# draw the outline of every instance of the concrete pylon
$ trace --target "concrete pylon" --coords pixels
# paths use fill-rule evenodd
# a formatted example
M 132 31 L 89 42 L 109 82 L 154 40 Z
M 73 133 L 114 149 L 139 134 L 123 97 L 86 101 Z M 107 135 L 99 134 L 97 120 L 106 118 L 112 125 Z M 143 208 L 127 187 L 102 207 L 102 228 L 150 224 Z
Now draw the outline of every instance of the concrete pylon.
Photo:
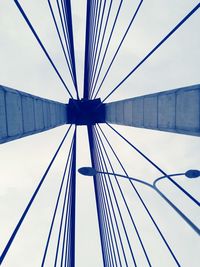
M 66 109 L 66 105 L 61 103 L 45 99 L 0 85 L 0 143 L 6 142 L 23 137 L 37 133 L 48 130 L 57 126 L 65 124 L 67 119 Z
M 142 96 L 109 103 L 105 105 L 105 120 L 109 123 L 129 126 L 150 129 L 170 132 L 189 135 L 200 136 L 200 84 L 176 89 Z

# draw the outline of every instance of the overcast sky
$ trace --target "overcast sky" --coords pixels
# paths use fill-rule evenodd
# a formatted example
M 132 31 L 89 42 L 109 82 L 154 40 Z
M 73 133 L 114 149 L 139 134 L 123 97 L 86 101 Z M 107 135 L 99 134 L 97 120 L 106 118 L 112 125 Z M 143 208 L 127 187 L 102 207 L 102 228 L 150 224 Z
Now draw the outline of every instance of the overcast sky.
M 66 130 L 66 125 L 53 130 L 0 145 L 0 247 L 2 251 L 11 233 L 47 166 Z M 67 103 L 69 98 L 68 94 L 58 79 L 12 0 L 0 0 L 0 84 L 43 97 Z M 149 60 L 109 98 L 108 102 L 112 101 L 181 87 L 199 83 L 200 57 L 199 10 L 149 59 Z M 104 98 L 138 62 L 200 1 L 190 0 L 146 0 L 143 4 L 111 71 L 103 86 L 100 96 Z M 2 266 L 7 267 L 35 267 L 40 266 L 53 209 L 70 141 L 68 140 L 59 155 L 47 179 L 20 230 Z M 187 136 L 126 127 L 115 126 L 122 133 L 168 173 L 183 172 L 189 168 L 200 168 L 200 143 L 198 137 Z M 102 266 L 97 225 L 92 179 L 77 175 L 77 216 L 76 257 L 77 267 L 87 267 Z M 199 267 L 199 260 L 200 242 L 195 233 L 166 205 L 152 193 L 142 187 L 138 187 L 157 221 L 177 255 L 183 267 Z M 56 34 L 48 6 L 47 1 L 36 1 L 21 0 L 20 2 L 70 88 L 73 88 Z M 151 224 L 147 220 L 140 206 L 136 204 L 138 200 L 128 186 L 124 185 L 126 197 L 134 212 L 135 218 L 155 267 L 167 267 L 176 266 L 163 246 Z M 137 155 L 105 126 L 103 129 L 118 152 L 130 176 L 138 177 L 150 182 L 161 175 Z M 79 89 L 82 93 L 83 81 L 83 73 L 85 22 L 85 1 L 72 0 L 74 32 Z M 139 1 L 124 0 L 118 21 L 105 64 L 107 67 Z M 160 187 L 167 194 L 187 213 L 194 222 L 200 226 L 200 213 L 184 196 L 175 190 L 170 184 L 165 183 Z M 79 127 L 78 132 L 77 157 L 77 167 L 90 165 L 86 131 L 85 127 Z M 187 180 L 183 177 L 178 177 L 177 181 L 198 199 L 200 191 L 200 180 Z M 51 266 L 55 248 L 53 244 L 57 238 L 55 230 L 46 266 Z M 136 253 L 138 257 L 139 267 L 147 266 L 136 244 Z M 112 24 L 119 0 L 114 0 L 110 23 Z M 116 163 L 116 173 L 121 171 Z M 130 227 L 126 227 L 132 236 Z

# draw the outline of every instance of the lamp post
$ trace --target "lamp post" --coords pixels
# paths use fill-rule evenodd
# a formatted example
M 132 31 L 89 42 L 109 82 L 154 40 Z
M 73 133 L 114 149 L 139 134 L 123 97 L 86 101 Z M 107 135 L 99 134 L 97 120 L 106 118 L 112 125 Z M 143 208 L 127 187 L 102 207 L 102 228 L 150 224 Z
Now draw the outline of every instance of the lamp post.
M 167 177 L 166 175 L 158 178 L 151 184 L 145 181 L 135 178 L 120 174 L 99 171 L 91 167 L 82 167 L 78 169 L 78 171 L 79 173 L 85 176 L 94 176 L 98 174 L 102 174 L 113 175 L 121 177 L 147 186 L 152 189 L 162 197 L 181 217 L 199 236 L 200 234 L 200 230 L 184 213 L 176 206 L 175 206 L 173 202 L 169 199 L 159 190 L 157 186 L 157 182 Z M 199 177 L 200 177 L 200 171 L 198 170 L 189 170 L 184 173 L 180 173 L 172 174 L 168 175 L 171 177 L 176 176 L 185 175 L 186 178 L 193 179 Z

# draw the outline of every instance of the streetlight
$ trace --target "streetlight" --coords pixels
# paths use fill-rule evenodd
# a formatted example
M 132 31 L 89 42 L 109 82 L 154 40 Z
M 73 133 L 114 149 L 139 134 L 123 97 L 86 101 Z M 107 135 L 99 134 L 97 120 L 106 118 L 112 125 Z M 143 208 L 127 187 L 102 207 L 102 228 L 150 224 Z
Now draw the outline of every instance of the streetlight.
M 173 202 L 169 199 L 159 190 L 157 186 L 157 182 L 169 176 L 176 176 L 185 175 L 186 177 L 191 179 L 196 178 L 200 176 L 200 171 L 198 170 L 189 170 L 184 173 L 179 173 L 167 175 L 158 178 L 152 183 L 154 184 L 151 184 L 145 181 L 135 178 L 134 178 L 124 175 L 114 173 L 106 172 L 99 171 L 94 168 L 90 167 L 82 167 L 78 169 L 78 171 L 79 173 L 86 176 L 94 176 L 98 174 L 104 174 L 117 176 L 128 179 L 128 180 L 137 182 L 145 185 L 152 189 L 156 192 L 179 214 L 182 218 L 196 233 L 200 235 L 200 230 L 184 213 L 176 206 L 175 206 Z M 198 206 L 199 204 L 196 199 L 195 201 Z
M 93 176 L 97 174 L 97 172 L 94 168 L 90 167 L 82 167 L 78 169 L 78 172 L 83 175 L 86 176 Z
M 82 167 L 78 169 L 78 172 L 83 175 L 86 176 L 93 176 L 99 173 L 100 174 L 106 174 L 115 175 L 113 174 L 115 173 L 104 172 L 98 171 L 91 167 Z M 185 175 L 186 177 L 191 179 L 200 177 L 200 171 L 198 170 L 194 170 L 192 169 L 187 171 L 184 173 L 180 173 L 168 175 L 170 176 L 174 176 Z M 119 174 L 115 174 L 117 176 L 123 177 L 128 179 L 132 179 L 130 177 L 123 175 Z
M 200 171 L 198 170 L 188 170 L 185 174 L 186 177 L 189 178 L 196 178 L 200 176 Z

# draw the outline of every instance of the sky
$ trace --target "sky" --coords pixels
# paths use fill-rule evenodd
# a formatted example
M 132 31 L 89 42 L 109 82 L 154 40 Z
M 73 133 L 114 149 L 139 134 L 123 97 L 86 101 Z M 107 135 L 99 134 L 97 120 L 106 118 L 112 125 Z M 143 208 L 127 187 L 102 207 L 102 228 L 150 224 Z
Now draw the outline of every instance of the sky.
M 66 130 L 67 125 L 52 130 L 0 145 L 0 250 L 2 251 L 12 231 L 46 168 Z M 67 103 L 69 97 L 18 11 L 13 1 L 0 0 L 0 84 L 43 97 Z M 145 63 L 109 98 L 108 102 L 191 85 L 199 83 L 200 56 L 199 15 L 198 11 Z M 182 0 L 155 0 L 149 1 L 145 0 L 130 31 L 102 88 L 100 96 L 102 100 L 142 58 L 200 1 Z M 41 259 L 58 190 L 70 141 L 69 139 L 62 149 L 47 179 L 20 230 L 2 266 L 7 267 L 31 267 L 40 266 Z M 168 173 L 180 173 L 192 168 L 199 168 L 199 160 L 200 143 L 198 137 L 188 136 L 120 126 L 115 127 Z M 92 179 L 88 177 L 83 177 L 77 173 L 76 267 L 83 267 L 102 266 Z M 200 242 L 195 233 L 166 205 L 156 196 L 144 188 L 137 186 L 177 255 L 183 267 L 197 267 L 199 263 Z M 47 1 L 39 1 L 21 0 L 20 2 L 70 88 L 73 88 L 56 34 L 48 6 Z M 154 229 L 145 216 L 136 197 L 127 185 L 122 183 L 126 196 L 151 256 L 154 267 L 167 267 L 176 266 L 163 246 Z M 142 178 L 146 181 L 151 182 L 160 175 L 105 126 L 101 127 L 118 152 L 130 176 Z M 85 1 L 72 0 L 75 47 L 79 89 L 82 93 L 83 83 L 83 73 L 85 33 Z M 139 1 L 125 0 L 121 12 L 105 63 L 104 73 Z M 174 200 L 196 224 L 200 225 L 200 212 L 185 197 L 174 189 L 169 183 L 165 182 L 159 187 Z M 77 167 L 90 165 L 89 152 L 85 127 L 78 127 L 77 157 Z M 200 180 L 188 180 L 182 176 L 176 180 L 198 199 L 200 191 Z M 133 239 L 136 243 L 136 254 L 141 267 L 147 266 L 141 255 L 133 233 Z M 55 248 L 52 242 L 46 266 L 52 266 L 53 252 Z M 119 1 L 115 0 L 113 6 L 110 24 L 111 26 Z M 120 168 L 110 155 L 114 163 L 116 172 L 120 173 Z M 127 229 L 132 236 L 130 225 L 127 222 Z M 56 230 L 54 234 L 52 241 L 56 240 Z M 124 218 L 128 218 L 125 211 Z

